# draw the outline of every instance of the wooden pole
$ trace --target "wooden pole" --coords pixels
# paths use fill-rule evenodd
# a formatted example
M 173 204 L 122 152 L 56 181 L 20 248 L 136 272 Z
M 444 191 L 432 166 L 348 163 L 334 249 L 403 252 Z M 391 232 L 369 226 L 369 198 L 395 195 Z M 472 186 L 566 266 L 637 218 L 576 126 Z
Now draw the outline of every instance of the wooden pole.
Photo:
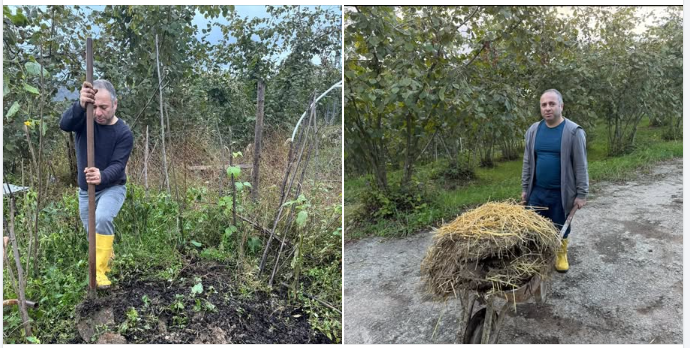
M 252 189 L 251 196 L 253 201 L 256 202 L 258 198 L 259 184 L 259 165 L 261 152 L 262 132 L 263 128 L 264 106 L 264 84 L 262 80 L 257 81 L 257 100 L 256 119 L 255 128 L 254 151 L 254 155 L 252 175 Z
M 146 142 L 145 146 L 144 167 L 144 173 L 145 193 L 145 197 L 148 198 L 148 170 L 149 148 L 149 127 L 147 124 L 146 129 Z
M 14 197 L 9 184 L 5 184 L 10 194 L 10 224 L 9 229 L 10 241 L 12 244 L 13 253 L 17 270 L 18 281 L 20 316 L 21 316 L 26 337 L 32 336 L 30 320 L 26 306 L 25 290 L 26 286 L 26 279 L 21 265 L 16 236 L 14 232 Z M 9 264 L 7 269 L 10 269 Z
M 161 75 L 160 70 L 160 66 L 158 46 L 158 36 L 157 33 L 155 37 L 156 49 L 157 69 L 159 84 L 159 97 L 160 121 L 161 131 L 162 151 L 163 169 L 165 177 L 165 182 L 167 189 L 168 196 L 171 194 L 169 179 L 167 164 L 166 154 L 165 137 L 164 114 L 163 105 L 163 91 Z
M 88 207 L 89 205 L 88 220 L 89 250 L 89 289 L 91 295 L 95 295 L 96 285 L 96 264 L 95 209 L 95 185 L 88 183 Z M 94 129 L 93 103 L 86 103 L 87 125 L 87 167 L 95 167 Z M 86 81 L 93 84 L 93 59 L 92 38 L 87 38 L 87 72 Z

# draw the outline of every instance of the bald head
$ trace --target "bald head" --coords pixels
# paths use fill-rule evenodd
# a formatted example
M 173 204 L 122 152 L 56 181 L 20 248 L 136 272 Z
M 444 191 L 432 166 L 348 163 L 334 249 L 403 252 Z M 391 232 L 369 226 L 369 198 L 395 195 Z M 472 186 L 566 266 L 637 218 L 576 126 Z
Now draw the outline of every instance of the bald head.
M 540 108 L 542 116 L 546 122 L 548 126 L 554 126 L 560 124 L 562 120 L 563 101 L 561 93 L 555 89 L 550 89 L 543 92 L 540 99 Z

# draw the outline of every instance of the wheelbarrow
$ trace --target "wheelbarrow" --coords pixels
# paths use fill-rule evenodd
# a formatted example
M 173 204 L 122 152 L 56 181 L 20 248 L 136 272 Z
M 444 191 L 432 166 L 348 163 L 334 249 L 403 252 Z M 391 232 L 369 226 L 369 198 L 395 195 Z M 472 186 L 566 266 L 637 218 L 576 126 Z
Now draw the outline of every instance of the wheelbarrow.
M 517 289 L 508 291 L 495 292 L 487 296 L 479 295 L 474 291 L 466 291 L 461 297 L 461 301 L 464 309 L 463 322 L 466 326 L 458 331 L 456 342 L 460 342 L 464 344 L 496 344 L 505 317 L 509 308 L 519 303 L 524 303 L 533 299 L 538 303 L 545 303 L 547 294 L 550 292 L 550 285 L 537 274 L 529 282 Z M 474 308 L 478 303 L 482 307 L 475 311 Z
M 461 296 L 461 300 L 464 310 L 463 321 L 465 328 L 458 331 L 456 341 L 465 344 L 496 344 L 506 314 L 511 305 L 515 306 L 519 303 L 525 303 L 533 299 L 538 303 L 544 303 L 550 291 L 550 284 L 539 275 L 535 275 L 524 285 L 516 289 L 509 291 L 494 292 L 489 295 L 479 296 L 476 291 L 465 291 Z M 559 233 L 561 239 L 569 226 L 578 208 L 573 207 Z M 474 312 L 474 307 L 478 302 L 482 307 Z

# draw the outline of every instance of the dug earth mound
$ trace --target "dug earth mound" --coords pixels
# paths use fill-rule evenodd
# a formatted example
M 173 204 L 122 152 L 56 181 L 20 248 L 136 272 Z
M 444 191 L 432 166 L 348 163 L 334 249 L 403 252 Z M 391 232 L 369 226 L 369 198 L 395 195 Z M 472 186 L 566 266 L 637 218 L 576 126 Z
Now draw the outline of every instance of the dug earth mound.
M 309 315 L 287 301 L 287 293 L 269 293 L 258 291 L 250 293 L 234 287 L 232 274 L 235 270 L 224 265 L 196 260 L 189 263 L 174 281 L 148 280 L 142 277 L 128 276 L 129 281 L 117 283 L 110 290 L 100 290 L 96 299 L 87 299 L 76 308 L 77 323 L 76 328 L 84 343 L 135 343 L 190 344 L 208 343 L 212 344 L 273 343 L 332 343 L 326 336 L 312 329 L 308 321 Z
M 683 177 L 682 158 L 653 166 L 652 171 L 625 183 L 596 183 L 587 204 L 573 219 L 569 253 L 570 271 L 564 274 L 555 274 L 551 280 L 552 289 L 545 304 L 526 303 L 517 305 L 516 311 L 509 310 L 497 343 L 527 344 L 546 343 L 579 344 L 619 344 L 644 343 L 681 344 L 683 339 Z M 420 265 L 432 240 L 432 233 L 419 233 L 406 238 L 398 239 L 370 238 L 346 244 L 344 272 L 344 344 L 374 343 L 453 343 L 460 328 L 464 329 L 459 301 L 435 302 L 425 295 L 421 280 Z

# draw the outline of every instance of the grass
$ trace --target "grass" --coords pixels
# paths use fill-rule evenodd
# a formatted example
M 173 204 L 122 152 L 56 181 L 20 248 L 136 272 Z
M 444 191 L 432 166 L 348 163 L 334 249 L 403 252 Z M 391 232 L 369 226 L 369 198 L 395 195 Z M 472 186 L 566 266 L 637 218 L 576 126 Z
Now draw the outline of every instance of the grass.
M 375 220 L 363 217 L 361 198 L 369 188 L 370 175 L 345 180 L 345 203 L 346 239 L 351 240 L 369 236 L 393 237 L 406 235 L 440 225 L 445 221 L 451 220 L 468 208 L 490 201 L 503 200 L 511 198 L 519 199 L 521 192 L 521 180 L 522 158 L 511 161 L 500 162 L 493 168 L 479 168 L 475 171 L 476 179 L 455 188 L 447 187 L 450 183 L 443 179 L 434 179 L 436 174 L 447 165 L 447 161 L 441 160 L 416 167 L 413 180 L 424 185 L 428 201 L 425 207 L 411 212 L 394 214 L 392 218 Z M 590 193 L 595 192 L 597 183 L 603 181 L 624 181 L 633 178 L 641 172 L 648 172 L 656 163 L 683 156 L 683 141 L 664 141 L 661 136 L 663 129 L 649 126 L 649 121 L 644 119 L 639 126 L 634 151 L 626 155 L 615 157 L 607 156 L 607 135 L 605 125 L 600 125 L 589 135 L 592 139 L 588 147 L 588 159 L 590 182 Z M 398 183 L 402 175 L 402 170 L 390 172 L 388 177 L 389 183 Z

